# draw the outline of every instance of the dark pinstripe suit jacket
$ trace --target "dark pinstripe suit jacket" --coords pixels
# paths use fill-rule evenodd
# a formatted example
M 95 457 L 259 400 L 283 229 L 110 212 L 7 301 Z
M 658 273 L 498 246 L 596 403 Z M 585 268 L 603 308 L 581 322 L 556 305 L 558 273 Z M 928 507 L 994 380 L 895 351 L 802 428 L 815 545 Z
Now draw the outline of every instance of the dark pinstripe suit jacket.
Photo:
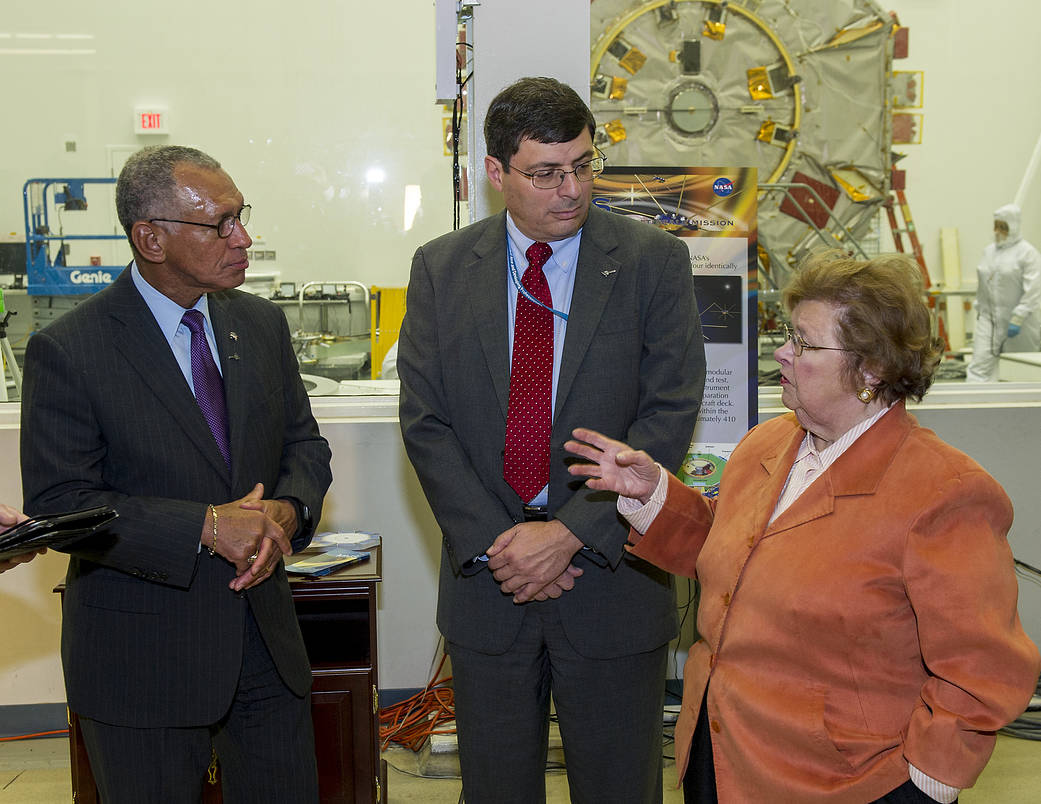
M 113 284 L 32 337 L 27 346 L 21 432 L 21 457 L 25 511 L 35 514 L 106 504 L 116 507 L 120 517 L 101 539 L 71 550 L 63 612 L 62 654 L 69 707 L 78 713 L 113 724 L 137 726 L 183 726 L 213 723 L 223 715 L 232 700 L 241 668 L 246 599 L 227 588 L 235 573 L 230 563 L 197 550 L 207 505 L 237 499 L 263 481 L 267 498 L 294 497 L 311 507 L 316 522 L 331 478 L 329 445 L 320 435 L 299 376 L 285 318 L 274 304 L 235 290 L 210 294 L 209 304 L 226 390 L 232 468 L 230 474 L 169 346 L 126 269 Z M 270 579 L 245 593 L 284 682 L 299 695 L 311 687 L 310 671 L 283 567 Z
M 558 383 L 551 439 L 550 509 L 593 553 L 582 551 L 574 561 L 586 570 L 573 589 L 549 605 L 557 606 L 569 640 L 585 656 L 604 658 L 635 654 L 664 645 L 677 631 L 672 577 L 624 552 L 628 530 L 616 513 L 614 495 L 591 492 L 568 473 L 563 445 L 575 426 L 591 427 L 646 451 L 674 470 L 686 452 L 698 413 L 705 376 L 705 358 L 687 247 L 674 236 L 593 207 L 584 226 Z M 522 517 L 522 502 L 501 477 L 510 376 L 507 319 L 506 228 L 504 212 L 437 239 L 419 249 L 414 257 L 399 351 L 400 419 L 406 447 L 443 534 L 437 625 L 449 640 L 489 654 L 506 652 L 518 632 L 525 607 L 515 605 L 485 569 L 469 575 L 460 568 Z

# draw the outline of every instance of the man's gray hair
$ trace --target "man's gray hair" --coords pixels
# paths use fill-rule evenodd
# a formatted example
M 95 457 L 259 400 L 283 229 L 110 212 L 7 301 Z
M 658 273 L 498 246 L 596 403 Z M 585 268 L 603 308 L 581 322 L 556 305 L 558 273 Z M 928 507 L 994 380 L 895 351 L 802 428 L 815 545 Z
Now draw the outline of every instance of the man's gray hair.
M 216 160 L 198 149 L 182 146 L 164 145 L 146 147 L 130 156 L 122 168 L 116 184 L 116 205 L 119 221 L 129 238 L 134 222 L 167 215 L 174 198 L 174 192 L 177 185 L 173 170 L 180 164 L 189 164 L 208 170 L 220 170 L 222 165 Z

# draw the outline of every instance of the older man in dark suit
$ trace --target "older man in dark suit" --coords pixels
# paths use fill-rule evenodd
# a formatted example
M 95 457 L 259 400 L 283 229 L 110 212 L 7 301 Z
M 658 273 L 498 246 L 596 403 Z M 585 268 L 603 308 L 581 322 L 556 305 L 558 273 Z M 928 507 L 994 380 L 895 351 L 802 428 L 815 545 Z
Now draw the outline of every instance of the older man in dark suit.
M 437 620 L 452 659 L 463 788 L 468 804 L 543 801 L 550 693 L 555 701 L 573 801 L 638 804 L 662 799 L 661 731 L 667 644 L 677 631 L 672 577 L 625 553 L 627 528 L 616 515 L 613 498 L 569 481 L 563 446 L 573 428 L 595 422 L 646 447 L 655 444 L 664 463 L 675 469 L 686 452 L 699 408 L 706 368 L 687 249 L 681 241 L 651 226 L 590 208 L 593 179 L 603 164 L 593 144 L 594 118 L 576 92 L 551 78 L 518 80 L 493 100 L 486 118 L 487 176 L 504 197 L 506 211 L 426 244 L 414 256 L 397 364 L 402 382 L 400 417 L 405 444 L 444 536 Z
M 69 707 L 79 715 L 91 764 L 105 802 L 197 802 L 213 744 L 221 761 L 225 801 L 316 801 L 317 788 L 309 698 L 311 677 L 282 558 L 309 541 L 331 478 L 329 449 L 312 416 L 282 313 L 271 303 L 233 289 L 244 281 L 250 238 L 245 228 L 250 208 L 220 163 L 194 149 L 168 146 L 145 149 L 129 158 L 116 185 L 117 208 L 135 259 L 113 284 L 31 338 L 26 353 L 21 452 L 25 507 L 31 515 L 108 504 L 120 515 L 106 534 L 71 549 L 63 613 L 62 654 Z

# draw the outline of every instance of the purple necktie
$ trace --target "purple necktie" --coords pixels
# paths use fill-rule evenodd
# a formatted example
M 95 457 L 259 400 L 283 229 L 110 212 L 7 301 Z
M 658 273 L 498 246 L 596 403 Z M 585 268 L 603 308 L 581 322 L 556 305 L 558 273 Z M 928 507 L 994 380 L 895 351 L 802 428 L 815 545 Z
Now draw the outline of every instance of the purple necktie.
M 197 310 L 188 310 L 183 315 L 182 322 L 191 332 L 191 345 L 190 350 L 192 379 L 196 400 L 226 463 L 230 469 L 230 455 L 228 443 L 227 418 L 223 381 L 214 360 L 205 335 L 203 314 Z

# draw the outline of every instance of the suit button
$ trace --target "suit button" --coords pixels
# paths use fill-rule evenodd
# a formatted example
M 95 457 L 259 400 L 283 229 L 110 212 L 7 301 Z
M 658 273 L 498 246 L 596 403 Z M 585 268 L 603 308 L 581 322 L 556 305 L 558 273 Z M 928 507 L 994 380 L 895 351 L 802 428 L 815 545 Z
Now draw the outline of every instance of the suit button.
M 721 728 L 720 724 L 717 720 L 713 720 L 710 722 L 710 726 L 713 732 L 717 733 L 721 733 Z
M 710 655 L 709 661 L 710 669 L 715 667 L 717 662 L 717 655 L 714 653 Z
M 731 600 L 731 596 L 729 591 L 722 596 L 723 607 L 729 607 Z

